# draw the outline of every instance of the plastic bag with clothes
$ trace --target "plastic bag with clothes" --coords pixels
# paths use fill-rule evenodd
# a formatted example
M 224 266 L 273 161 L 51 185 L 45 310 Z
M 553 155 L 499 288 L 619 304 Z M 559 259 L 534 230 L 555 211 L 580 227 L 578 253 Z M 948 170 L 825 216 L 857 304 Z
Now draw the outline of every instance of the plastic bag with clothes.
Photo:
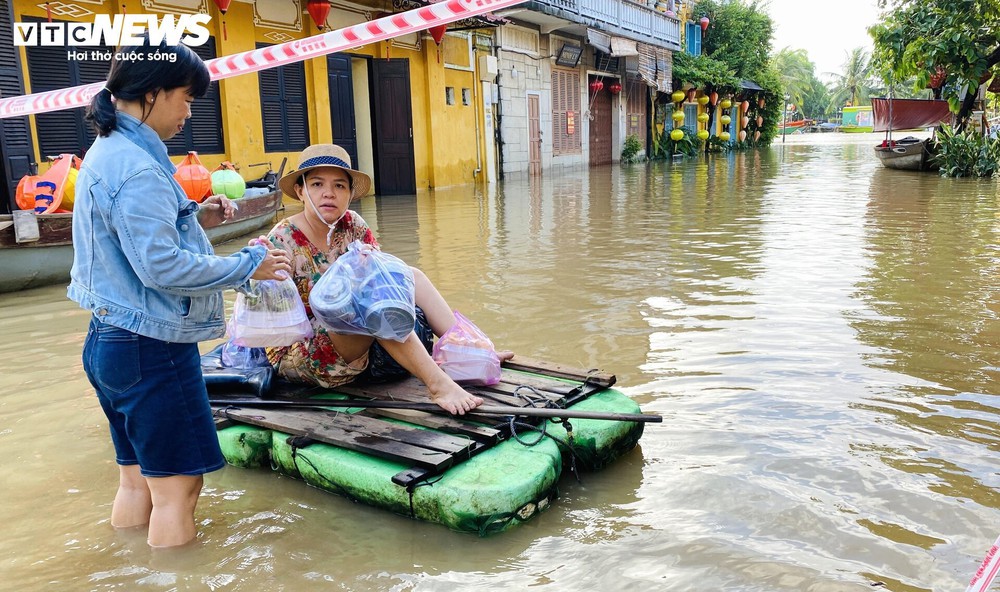
M 248 293 L 240 292 L 236 298 L 231 319 L 231 342 L 237 346 L 250 347 L 281 347 L 290 345 L 313 337 L 313 331 L 297 288 L 291 277 L 283 280 L 251 280 Z
M 495 385 L 501 380 L 501 364 L 493 343 L 474 323 L 457 311 L 453 311 L 457 322 L 435 342 L 432 352 L 433 359 L 455 382 L 473 385 Z
M 334 262 L 315 284 L 310 294 L 309 301 L 314 317 L 332 333 L 370 335 L 377 338 L 404 341 L 414 328 L 415 315 L 414 280 L 411 268 L 397 258 L 357 240 L 348 245 L 347 251 Z

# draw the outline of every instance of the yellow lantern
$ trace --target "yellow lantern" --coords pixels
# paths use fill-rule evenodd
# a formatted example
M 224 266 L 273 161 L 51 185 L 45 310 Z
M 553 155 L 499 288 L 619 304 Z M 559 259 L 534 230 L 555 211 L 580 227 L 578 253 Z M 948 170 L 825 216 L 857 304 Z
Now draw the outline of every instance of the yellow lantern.
M 673 112 L 671 117 L 674 121 L 678 123 L 682 123 L 685 117 L 683 110 L 679 109 Z
M 684 133 L 682 129 L 673 129 L 670 134 L 670 138 L 674 141 L 680 141 L 684 137 Z
M 697 137 L 701 140 L 706 140 L 708 139 L 710 134 L 707 130 L 699 130 L 697 133 Z
M 708 121 L 710 116 L 706 113 L 701 113 L 697 116 L 697 120 L 702 123 L 704 123 Z
M 727 109 L 731 108 L 732 104 L 731 100 L 727 98 L 722 100 L 720 104 L 722 109 Z
M 731 117 L 727 115 L 722 115 L 724 116 L 721 116 L 720 120 L 723 125 L 729 125 L 731 122 Z
M 710 99 L 709 96 L 703 95 L 699 97 L 698 97 L 697 101 L 700 105 L 704 105 L 703 106 L 708 104 Z
M 722 141 L 727 142 L 730 140 L 730 134 L 727 132 L 723 132 L 719 134 L 719 137 Z
M 685 95 L 684 91 L 676 90 L 671 95 L 672 100 L 676 103 L 680 103 L 684 99 Z

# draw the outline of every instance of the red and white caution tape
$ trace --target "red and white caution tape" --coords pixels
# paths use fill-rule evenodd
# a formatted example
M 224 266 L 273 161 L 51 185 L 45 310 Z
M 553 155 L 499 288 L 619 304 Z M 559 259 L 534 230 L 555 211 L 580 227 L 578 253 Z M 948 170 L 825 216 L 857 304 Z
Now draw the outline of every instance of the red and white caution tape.
M 988 551 L 980 567 L 974 575 L 966 591 L 967 592 L 986 592 L 997 575 L 1000 570 L 1000 537 L 998 537 L 994 544 Z
M 214 59 L 207 62 L 212 80 L 218 80 L 357 48 L 375 42 L 386 40 L 519 4 L 526 0 L 447 0 L 419 8 L 336 30 L 301 39 Z M 103 88 L 104 83 L 101 82 L 58 90 L 0 99 L 0 119 L 48 112 L 88 105 L 92 97 Z

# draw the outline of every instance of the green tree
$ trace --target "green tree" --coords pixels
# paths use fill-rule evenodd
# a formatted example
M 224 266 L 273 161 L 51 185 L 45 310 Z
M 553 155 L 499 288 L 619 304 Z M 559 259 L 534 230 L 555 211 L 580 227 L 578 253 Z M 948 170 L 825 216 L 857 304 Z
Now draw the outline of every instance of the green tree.
M 874 41 L 873 64 L 886 82 L 895 83 L 913 77 L 917 89 L 931 85 L 932 77 L 939 78 L 934 84 L 958 115 L 960 129 L 965 127 L 974 104 L 977 86 L 994 76 L 990 69 L 1000 63 L 1000 0 L 879 0 L 879 5 L 884 11 L 878 23 L 868 29 Z
M 831 103 L 830 96 L 830 92 L 826 85 L 814 75 L 811 79 L 809 86 L 803 98 L 803 102 L 801 106 L 803 116 L 810 119 L 824 119 L 836 112 Z
M 870 103 L 870 97 L 880 93 L 881 89 L 873 77 L 868 52 L 861 47 L 849 51 L 841 73 L 832 73 L 833 85 L 831 89 L 831 103 L 838 108 L 842 107 L 848 102 L 854 106 Z
M 742 80 L 752 80 L 764 89 L 765 107 L 758 110 L 764 118 L 764 124 L 760 127 L 761 137 L 759 144 L 768 144 L 775 136 L 781 119 L 780 106 L 783 95 L 780 78 L 770 62 L 774 25 L 770 17 L 762 8 L 763 2 L 756 0 L 698 0 L 693 7 L 692 15 L 709 17 L 710 25 L 703 36 L 702 49 L 704 56 L 724 65 L 732 77 L 734 88 L 723 87 L 714 89 L 721 93 L 725 92 L 750 99 L 755 98 L 754 93 L 746 93 L 739 84 Z M 676 69 L 679 52 L 674 54 Z
M 814 66 L 808 57 L 807 52 L 803 49 L 792 49 L 787 46 L 773 55 L 772 64 L 779 74 L 785 96 L 802 110 L 805 97 L 811 89 L 811 84 L 814 77 Z
M 728 65 L 735 76 L 741 79 L 753 79 L 769 66 L 774 25 L 770 17 L 761 7 L 761 3 L 756 0 L 747 3 L 731 0 L 701 0 L 696 3 L 692 14 L 709 16 L 711 24 L 703 39 L 703 53 Z

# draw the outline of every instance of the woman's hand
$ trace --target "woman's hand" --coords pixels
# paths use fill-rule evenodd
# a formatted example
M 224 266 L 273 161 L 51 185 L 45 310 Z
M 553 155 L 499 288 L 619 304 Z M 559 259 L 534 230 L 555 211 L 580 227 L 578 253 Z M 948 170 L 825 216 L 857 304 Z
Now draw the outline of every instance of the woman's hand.
M 270 280 L 274 279 L 281 280 L 285 279 L 290 276 L 291 270 L 290 259 L 286 251 L 274 247 L 272 243 L 264 236 L 249 241 L 250 246 L 260 245 L 266 248 L 267 252 L 263 261 L 251 277 L 251 279 L 258 280 Z
M 198 213 L 198 218 L 199 222 L 203 228 L 211 228 L 222 224 L 229 220 L 233 219 L 238 208 L 237 204 L 223 195 L 216 194 L 208 197 L 200 203 L 200 207 Z

